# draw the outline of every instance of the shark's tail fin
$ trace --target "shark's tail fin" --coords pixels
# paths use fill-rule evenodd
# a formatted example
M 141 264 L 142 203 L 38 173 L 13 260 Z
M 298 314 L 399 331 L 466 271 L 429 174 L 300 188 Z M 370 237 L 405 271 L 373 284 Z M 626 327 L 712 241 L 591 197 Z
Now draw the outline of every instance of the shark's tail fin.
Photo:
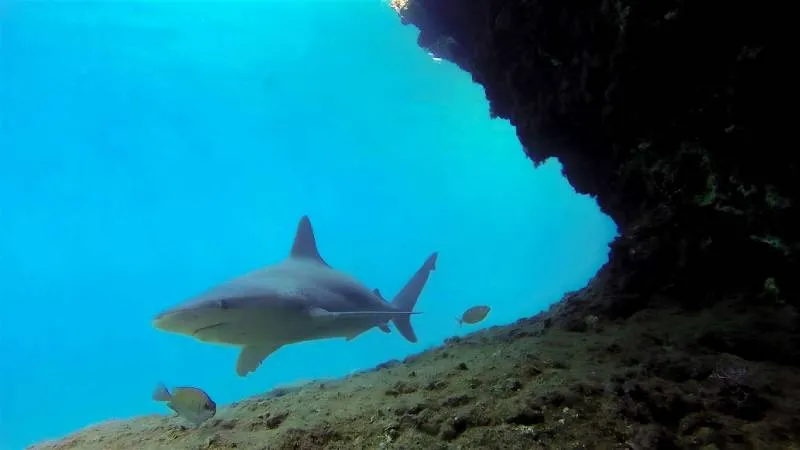
M 412 312 L 423 289 L 429 277 L 431 271 L 435 270 L 436 262 L 438 256 L 438 252 L 434 252 L 428 258 L 423 265 L 411 278 L 396 296 L 392 299 L 391 305 L 398 310 L 407 313 Z M 406 339 L 411 342 L 417 342 L 417 338 L 410 321 L 410 314 L 395 315 L 392 319 L 399 333 Z

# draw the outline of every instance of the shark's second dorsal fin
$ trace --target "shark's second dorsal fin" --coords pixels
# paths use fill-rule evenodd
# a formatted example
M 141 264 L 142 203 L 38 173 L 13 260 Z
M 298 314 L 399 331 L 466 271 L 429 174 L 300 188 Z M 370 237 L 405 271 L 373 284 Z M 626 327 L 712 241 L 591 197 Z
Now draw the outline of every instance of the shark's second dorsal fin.
M 313 230 L 308 216 L 303 216 L 298 225 L 293 245 L 289 256 L 293 258 L 313 260 L 327 266 L 329 265 L 323 260 L 318 251 Z

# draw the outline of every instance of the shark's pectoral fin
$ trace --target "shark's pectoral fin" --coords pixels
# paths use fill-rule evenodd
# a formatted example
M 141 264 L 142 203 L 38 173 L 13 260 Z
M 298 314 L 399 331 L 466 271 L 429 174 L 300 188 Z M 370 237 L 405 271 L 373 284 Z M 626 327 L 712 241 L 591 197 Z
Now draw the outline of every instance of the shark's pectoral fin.
M 385 333 L 390 333 L 391 331 L 388 326 L 387 323 L 381 323 L 376 325 L 379 329 Z M 346 337 L 346 341 L 349 341 L 369 330 L 370 328 L 362 330 L 361 330 L 351 335 Z
M 242 348 L 237 361 L 236 370 L 238 375 L 243 377 L 256 370 L 267 357 L 281 346 L 280 344 L 263 344 L 265 345 L 250 346 L 246 346 Z

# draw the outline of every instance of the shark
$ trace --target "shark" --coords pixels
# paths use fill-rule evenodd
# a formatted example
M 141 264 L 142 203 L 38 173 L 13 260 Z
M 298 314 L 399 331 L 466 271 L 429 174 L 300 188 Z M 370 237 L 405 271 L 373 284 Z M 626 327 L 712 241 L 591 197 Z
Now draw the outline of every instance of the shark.
M 418 341 L 410 320 L 412 315 L 421 314 L 414 309 L 432 271 L 436 270 L 437 252 L 433 252 L 391 301 L 386 300 L 378 289 L 371 289 L 349 274 L 331 267 L 320 255 L 309 216 L 303 216 L 299 221 L 289 255 L 279 262 L 247 273 L 224 282 L 154 316 L 152 325 L 158 330 L 192 337 L 201 342 L 240 348 L 236 365 L 236 373 L 242 378 L 258 369 L 264 360 L 281 347 L 298 342 L 322 339 L 343 338 L 349 341 L 375 327 L 386 333 L 391 333 L 388 323 L 392 323 L 401 336 L 413 343 Z

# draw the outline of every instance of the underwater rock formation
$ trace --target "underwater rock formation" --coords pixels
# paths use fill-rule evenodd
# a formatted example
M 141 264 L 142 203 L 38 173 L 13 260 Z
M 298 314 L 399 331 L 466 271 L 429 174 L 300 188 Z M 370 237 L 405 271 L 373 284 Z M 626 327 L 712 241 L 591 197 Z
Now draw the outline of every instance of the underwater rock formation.
M 770 19 L 776 12 L 770 3 L 595 0 L 391 0 L 402 21 L 420 28 L 419 45 L 457 64 L 485 88 L 492 116 L 510 119 L 533 162 L 558 157 L 570 182 L 579 192 L 592 194 L 620 228 L 621 236 L 613 243 L 610 259 L 586 288 L 571 294 L 540 316 L 449 341 L 444 346 L 342 380 L 313 383 L 297 389 L 282 389 L 223 408 L 216 418 L 191 431 L 164 417 L 149 417 L 95 427 L 35 448 L 72 449 L 358 449 L 392 448 L 401 449 L 800 449 L 800 317 L 798 313 L 800 221 L 795 209 L 800 187 L 796 153 L 788 149 L 787 115 L 779 111 L 778 55 Z
M 720 303 L 683 320 L 682 327 L 674 328 L 673 315 L 642 310 L 624 321 L 607 321 L 586 315 L 582 327 L 561 328 L 552 326 L 546 315 L 448 340 L 443 346 L 339 380 L 322 380 L 288 388 L 283 388 L 221 408 L 216 417 L 193 429 L 182 426 L 175 418 L 152 416 L 95 426 L 58 441 L 32 447 L 37 450 L 252 449 L 256 450 L 373 449 L 442 450 L 449 449 L 531 450 L 536 449 L 615 449 L 638 450 L 685 448 L 710 450 L 728 448 L 786 449 L 800 438 L 800 386 L 797 369 L 692 348 L 698 329 L 724 333 L 740 324 L 718 321 L 729 313 Z
M 776 10 L 769 3 L 753 4 L 722 2 L 593 0 L 560 2 L 548 0 L 392 0 L 403 21 L 420 28 L 418 44 L 435 48 L 444 38 L 452 42 L 448 56 L 484 87 L 493 117 L 510 119 L 529 157 L 536 163 L 557 156 L 566 176 L 577 192 L 595 195 L 601 208 L 615 220 L 623 234 L 613 247 L 613 265 L 638 267 L 618 283 L 621 290 L 638 294 L 614 308 L 619 314 L 629 314 L 648 303 L 655 293 L 667 294 L 687 308 L 701 307 L 734 296 L 747 295 L 748 302 L 798 302 L 797 254 L 800 249 L 800 218 L 794 208 L 800 186 L 796 153 L 787 149 L 786 115 L 775 102 L 781 97 L 774 34 Z
M 484 86 L 492 117 L 506 117 L 515 127 L 528 156 L 537 163 L 554 156 L 563 164 L 565 175 L 578 192 L 591 194 L 620 227 L 621 235 L 612 245 L 611 259 L 599 276 L 609 277 L 614 292 L 603 305 L 592 306 L 610 317 L 625 317 L 653 303 L 676 303 L 684 309 L 699 309 L 718 302 L 737 300 L 754 308 L 779 308 L 787 315 L 781 325 L 794 333 L 768 343 L 775 349 L 763 358 L 800 364 L 797 335 L 800 273 L 800 216 L 795 212 L 800 182 L 796 153 L 787 149 L 787 117 L 774 102 L 781 97 L 774 31 L 775 9 L 769 4 L 737 4 L 716 1 L 691 3 L 674 0 L 643 2 L 612 0 L 558 2 L 547 0 L 392 0 L 392 5 L 404 21 L 420 28 L 418 43 L 423 47 L 435 47 L 445 39 L 452 43 L 448 57 Z M 759 356 L 754 342 L 749 356 Z

